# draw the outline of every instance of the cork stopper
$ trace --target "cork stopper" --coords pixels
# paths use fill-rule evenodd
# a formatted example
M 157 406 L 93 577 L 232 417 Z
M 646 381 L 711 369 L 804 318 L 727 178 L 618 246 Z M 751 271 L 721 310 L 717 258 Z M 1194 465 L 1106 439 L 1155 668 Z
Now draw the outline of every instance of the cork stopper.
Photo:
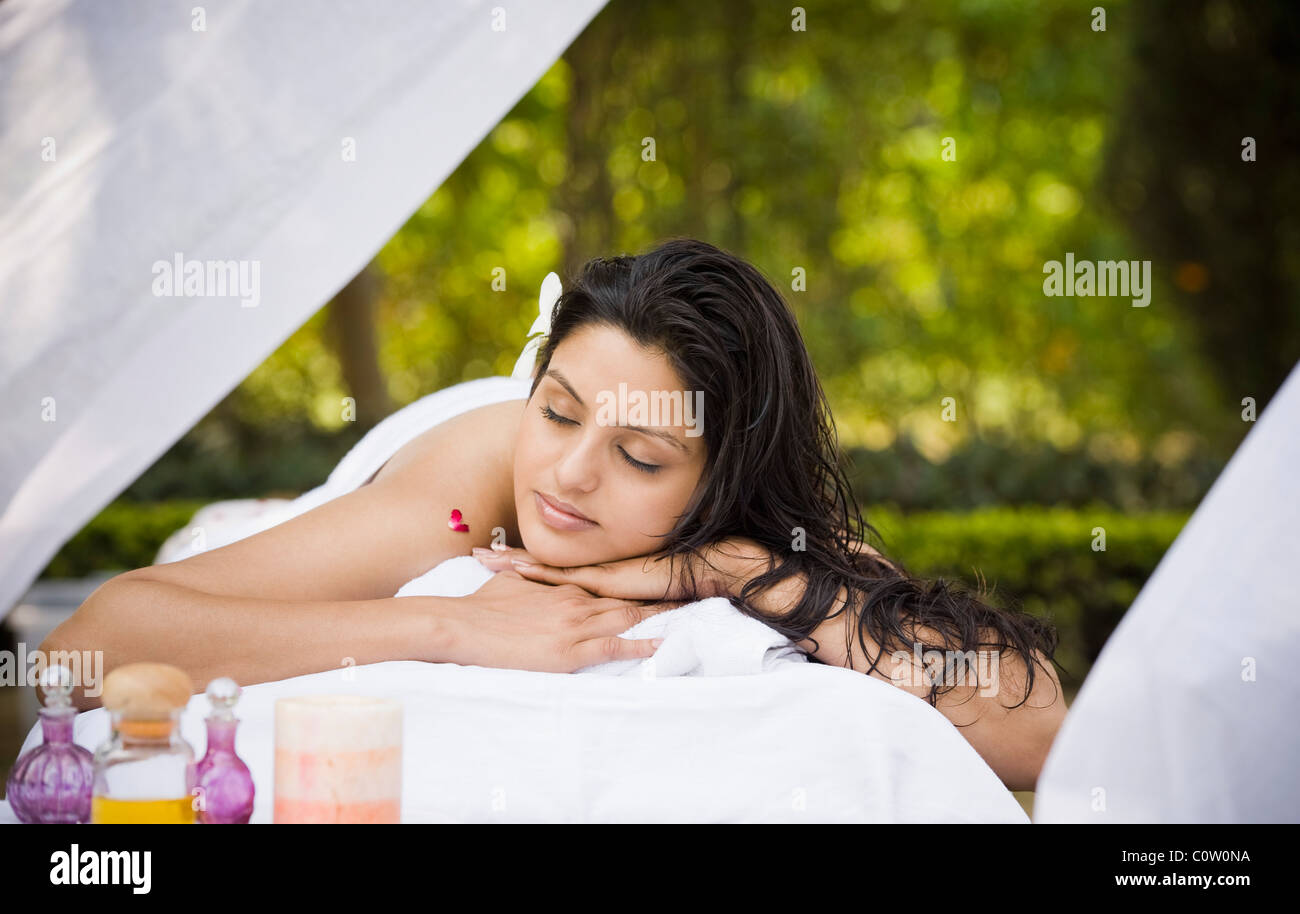
M 101 699 L 104 708 L 113 712 L 121 712 L 123 718 L 152 719 L 169 718 L 172 711 L 186 707 L 192 694 L 192 685 L 188 676 L 177 667 L 162 663 L 140 662 L 117 667 L 105 677 Z

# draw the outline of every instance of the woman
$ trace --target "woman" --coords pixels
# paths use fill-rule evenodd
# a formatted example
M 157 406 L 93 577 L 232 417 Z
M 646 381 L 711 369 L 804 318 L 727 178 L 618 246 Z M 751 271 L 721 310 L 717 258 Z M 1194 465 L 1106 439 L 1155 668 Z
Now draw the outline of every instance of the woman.
M 971 595 L 916 580 L 865 543 L 877 533 L 864 522 L 840 467 L 830 413 L 793 316 L 780 294 L 748 263 L 701 241 L 676 238 L 641 256 L 593 260 L 559 300 L 524 403 L 510 399 L 469 410 L 410 439 L 366 484 L 271 529 L 185 560 L 124 573 L 105 584 L 42 645 L 48 649 L 103 649 L 106 669 L 139 659 L 166 660 L 188 670 L 198 691 L 216 674 L 251 684 L 355 664 L 409 659 L 557 672 L 654 653 L 651 643 L 617 637 L 647 615 L 702 596 L 729 595 L 738 607 L 790 637 L 815 660 L 881 677 L 927 700 L 952 720 L 1010 788 L 1031 790 L 1066 707 L 1051 663 L 1056 633 L 1035 617 L 988 607 Z M 489 544 L 523 544 L 482 560 L 500 572 L 466 597 L 392 597 L 401 586 L 442 561 Z M 900 675 L 901 658 L 930 649 L 980 651 L 988 647 L 1000 659 L 998 692 Z M 647 421 L 635 403 L 675 406 Z M 96 700 L 79 693 L 78 708 L 94 707 Z

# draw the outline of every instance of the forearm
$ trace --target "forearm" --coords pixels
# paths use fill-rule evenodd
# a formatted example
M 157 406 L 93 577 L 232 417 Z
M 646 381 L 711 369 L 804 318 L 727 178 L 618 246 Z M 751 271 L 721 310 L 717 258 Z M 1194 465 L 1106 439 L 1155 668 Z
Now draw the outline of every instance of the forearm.
M 92 667 L 103 675 L 117 666 L 138 661 L 166 662 L 183 669 L 191 678 L 195 692 L 203 690 L 212 678 L 228 675 L 242 686 L 343 667 L 347 657 L 357 666 L 386 660 L 437 659 L 442 629 L 437 612 L 439 598 L 390 598 L 355 601 L 285 601 L 216 595 L 158 581 L 117 578 L 100 587 L 70 618 L 52 632 L 41 647 L 43 651 L 102 651 L 102 666 Z M 85 683 L 74 691 L 74 702 L 80 711 L 99 706 L 100 683 Z

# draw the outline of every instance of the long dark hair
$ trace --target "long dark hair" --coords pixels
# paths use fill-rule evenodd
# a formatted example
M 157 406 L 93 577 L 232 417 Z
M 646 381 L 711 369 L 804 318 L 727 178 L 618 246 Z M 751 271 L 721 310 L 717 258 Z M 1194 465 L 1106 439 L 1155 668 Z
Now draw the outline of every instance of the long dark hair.
M 679 560 L 687 594 L 700 594 L 693 572 L 706 547 L 733 536 L 757 541 L 777 558 L 766 572 L 750 581 L 732 604 L 797 642 L 807 639 L 820 624 L 848 610 L 854 613 L 859 645 L 874 671 L 884 654 L 897 650 L 975 651 L 991 648 L 1019 653 L 1028 671 L 1024 702 L 1032 692 L 1037 649 L 1051 661 L 1058 642 L 1053 625 L 1023 611 L 998 609 L 944 580 L 928 582 L 913 578 L 898 561 L 885 560 L 880 534 L 864 520 L 845 474 L 830 410 L 793 314 L 779 292 L 748 262 L 702 241 L 676 237 L 639 256 L 602 257 L 587 262 L 553 307 L 550 333 L 540 351 L 530 398 L 560 343 L 577 329 L 595 324 L 620 330 L 638 343 L 662 351 L 689 391 L 704 391 L 707 458 L 701 487 L 658 553 Z M 749 601 L 799 573 L 807 583 L 797 604 L 779 616 L 760 613 Z M 927 699 L 933 706 L 947 686 L 933 681 Z M 855 547 L 856 541 L 882 550 L 881 559 Z M 918 636 L 917 628 L 937 633 L 940 643 Z M 803 531 L 802 549 L 792 548 L 799 529 Z M 852 665 L 853 638 L 844 647 Z M 881 648 L 872 659 L 869 642 Z

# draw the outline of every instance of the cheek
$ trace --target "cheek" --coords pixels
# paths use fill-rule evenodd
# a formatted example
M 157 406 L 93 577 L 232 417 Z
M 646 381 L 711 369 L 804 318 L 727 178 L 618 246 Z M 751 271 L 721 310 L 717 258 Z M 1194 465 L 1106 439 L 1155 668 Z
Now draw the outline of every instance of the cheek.
M 690 492 L 666 491 L 643 485 L 626 485 L 612 498 L 616 507 L 615 515 L 623 519 L 616 531 L 621 544 L 630 548 L 640 546 L 652 546 L 674 528 Z M 647 550 L 638 549 L 636 555 Z
M 536 429 L 531 421 L 526 420 L 522 423 L 516 439 L 514 458 L 514 483 L 516 495 L 531 488 L 536 482 L 535 478 L 538 464 L 544 462 L 543 447 L 543 439 L 538 436 Z
M 535 450 L 530 446 L 525 434 L 521 431 L 520 436 L 517 440 L 513 468 L 513 499 L 515 507 L 516 519 L 521 535 L 525 533 L 527 525 L 532 521 L 532 490 L 536 485 L 537 476 L 534 465 L 535 461 Z

